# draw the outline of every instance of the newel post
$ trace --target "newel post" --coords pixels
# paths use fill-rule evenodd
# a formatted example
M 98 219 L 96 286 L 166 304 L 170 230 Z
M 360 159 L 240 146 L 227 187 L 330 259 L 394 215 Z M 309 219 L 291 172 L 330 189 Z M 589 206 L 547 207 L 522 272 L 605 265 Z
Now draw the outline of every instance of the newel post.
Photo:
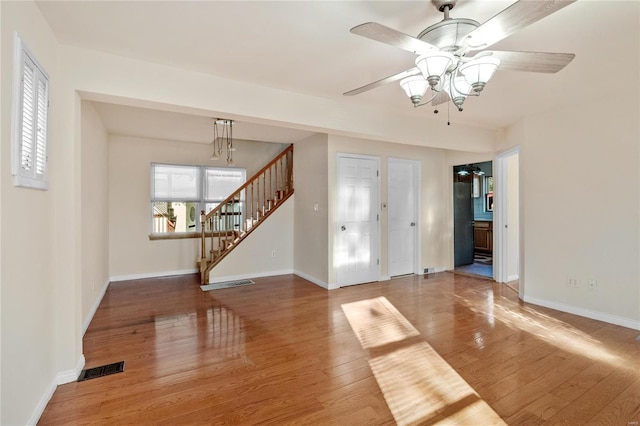
M 201 255 L 200 264 L 201 282 L 204 283 L 206 277 L 205 276 L 207 268 L 206 251 L 206 242 L 205 238 L 206 238 L 205 232 L 206 228 L 205 226 L 206 220 L 206 215 L 204 210 L 201 210 Z

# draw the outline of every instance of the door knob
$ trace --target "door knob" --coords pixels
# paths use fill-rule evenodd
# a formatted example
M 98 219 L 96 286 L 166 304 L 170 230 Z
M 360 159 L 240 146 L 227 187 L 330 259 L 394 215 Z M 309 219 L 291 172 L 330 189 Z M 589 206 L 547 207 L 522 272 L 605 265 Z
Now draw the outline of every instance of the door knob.
M 415 222 L 411 222 L 410 225 L 411 226 L 413 227 L 417 224 Z
M 346 228 L 343 224 L 341 227 L 341 231 L 345 231 L 346 229 Z

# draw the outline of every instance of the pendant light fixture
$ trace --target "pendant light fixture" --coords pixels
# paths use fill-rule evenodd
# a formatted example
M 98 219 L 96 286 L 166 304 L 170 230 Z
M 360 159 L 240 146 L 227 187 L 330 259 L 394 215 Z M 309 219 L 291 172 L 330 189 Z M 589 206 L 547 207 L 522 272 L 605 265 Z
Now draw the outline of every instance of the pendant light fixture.
M 212 143 L 213 147 L 213 152 L 210 159 L 216 161 L 223 158 L 223 150 L 226 155 L 226 161 L 228 165 L 233 165 L 233 152 L 236 150 L 233 146 L 233 128 L 234 120 L 216 118 L 214 121 L 214 138 Z

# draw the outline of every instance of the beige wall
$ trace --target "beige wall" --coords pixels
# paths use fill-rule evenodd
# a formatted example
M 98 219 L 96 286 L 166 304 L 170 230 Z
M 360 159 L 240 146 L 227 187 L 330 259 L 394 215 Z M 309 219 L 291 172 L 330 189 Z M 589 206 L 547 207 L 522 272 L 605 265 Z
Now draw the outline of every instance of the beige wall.
M 216 266 L 211 272 L 209 281 L 213 283 L 230 280 L 289 274 L 293 272 L 293 260 L 294 256 L 293 233 L 295 194 L 281 205 L 244 240 Z
M 328 236 L 330 231 L 328 224 L 328 138 L 327 134 L 317 134 L 294 144 L 294 182 L 296 195 L 294 218 L 294 266 L 296 273 L 324 287 L 328 286 L 329 262 Z M 313 209 L 317 204 L 317 210 Z
M 210 161 L 211 145 L 119 136 L 109 136 L 109 272 L 112 280 L 128 279 L 137 277 L 166 275 L 196 271 L 196 263 L 199 258 L 199 239 L 162 240 L 149 240 L 151 226 L 150 215 L 150 164 L 154 162 L 176 164 L 224 166 L 224 162 Z M 235 167 L 246 167 L 247 179 L 265 165 L 283 149 L 285 145 L 256 142 L 236 141 L 235 145 L 237 150 L 234 154 Z
M 83 101 L 81 112 L 82 116 L 81 177 L 81 248 L 82 276 L 81 280 L 83 331 L 87 327 L 103 295 L 109 280 L 109 226 L 108 203 L 108 134 L 96 110 L 91 102 Z
M 2 207 L 0 243 L 3 264 L 0 270 L 1 298 L 1 403 L 0 424 L 23 424 L 36 421 L 54 388 L 56 382 L 65 381 L 65 371 L 73 376 L 74 369 L 83 363 L 80 348 L 80 321 L 78 282 L 76 241 L 78 227 L 75 223 L 75 212 L 66 212 L 75 208 L 74 161 L 67 154 L 73 150 L 76 128 L 73 122 L 75 107 L 73 93 L 68 93 L 59 66 L 59 45 L 35 4 L 31 2 L 0 2 L 1 28 L 0 68 L 2 100 L 0 122 L 0 169 L 2 173 L 0 199 Z M 14 187 L 10 172 L 11 113 L 12 109 L 14 34 L 16 30 L 50 75 L 49 140 L 49 191 L 43 191 Z M 65 205 L 57 205 L 60 199 Z
M 524 237 L 524 298 L 528 301 L 640 329 L 640 175 L 638 165 L 640 153 L 639 99 L 620 92 L 601 100 L 596 104 L 573 105 L 525 119 L 513 133 L 521 143 L 520 160 L 521 195 L 524 207 L 520 217 L 523 222 Z M 579 288 L 567 287 L 566 282 L 568 276 L 578 279 Z M 597 280 L 597 291 L 589 291 L 587 281 Z M 629 83 L 635 88 L 631 92 L 638 93 L 638 80 Z M 615 105 L 615 108 L 602 108 L 601 105 Z
M 384 108 L 373 104 L 364 107 L 360 104 L 348 104 L 339 99 L 321 98 L 223 78 L 81 48 L 66 45 L 61 47 L 62 61 L 68 65 L 68 75 L 84 99 L 110 101 L 146 107 L 166 108 L 183 112 L 206 111 L 211 115 L 275 125 L 286 125 L 305 130 L 378 140 L 387 140 L 419 146 L 431 146 L 472 151 L 486 151 L 493 148 L 494 139 L 493 130 L 461 124 L 450 126 L 443 125 L 442 121 L 433 119 L 421 109 L 409 108 L 398 113 L 391 113 Z

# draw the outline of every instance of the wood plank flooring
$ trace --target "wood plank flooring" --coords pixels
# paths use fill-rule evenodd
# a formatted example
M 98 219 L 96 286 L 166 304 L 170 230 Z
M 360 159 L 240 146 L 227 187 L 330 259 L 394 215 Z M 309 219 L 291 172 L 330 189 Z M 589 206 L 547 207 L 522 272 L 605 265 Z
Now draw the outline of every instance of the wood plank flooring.
M 487 280 L 447 272 L 349 287 L 329 292 L 294 275 L 255 279 L 256 285 L 204 292 L 199 288 L 197 275 L 112 283 L 83 339 L 87 368 L 125 360 L 125 373 L 59 386 L 38 423 L 43 425 L 96 424 L 300 424 L 329 425 L 451 424 L 570 425 L 596 424 L 637 426 L 640 419 L 640 342 L 635 340 L 640 332 L 519 302 L 514 290 Z M 369 313 L 360 309 L 370 303 Z M 359 307 L 356 315 L 349 306 Z

